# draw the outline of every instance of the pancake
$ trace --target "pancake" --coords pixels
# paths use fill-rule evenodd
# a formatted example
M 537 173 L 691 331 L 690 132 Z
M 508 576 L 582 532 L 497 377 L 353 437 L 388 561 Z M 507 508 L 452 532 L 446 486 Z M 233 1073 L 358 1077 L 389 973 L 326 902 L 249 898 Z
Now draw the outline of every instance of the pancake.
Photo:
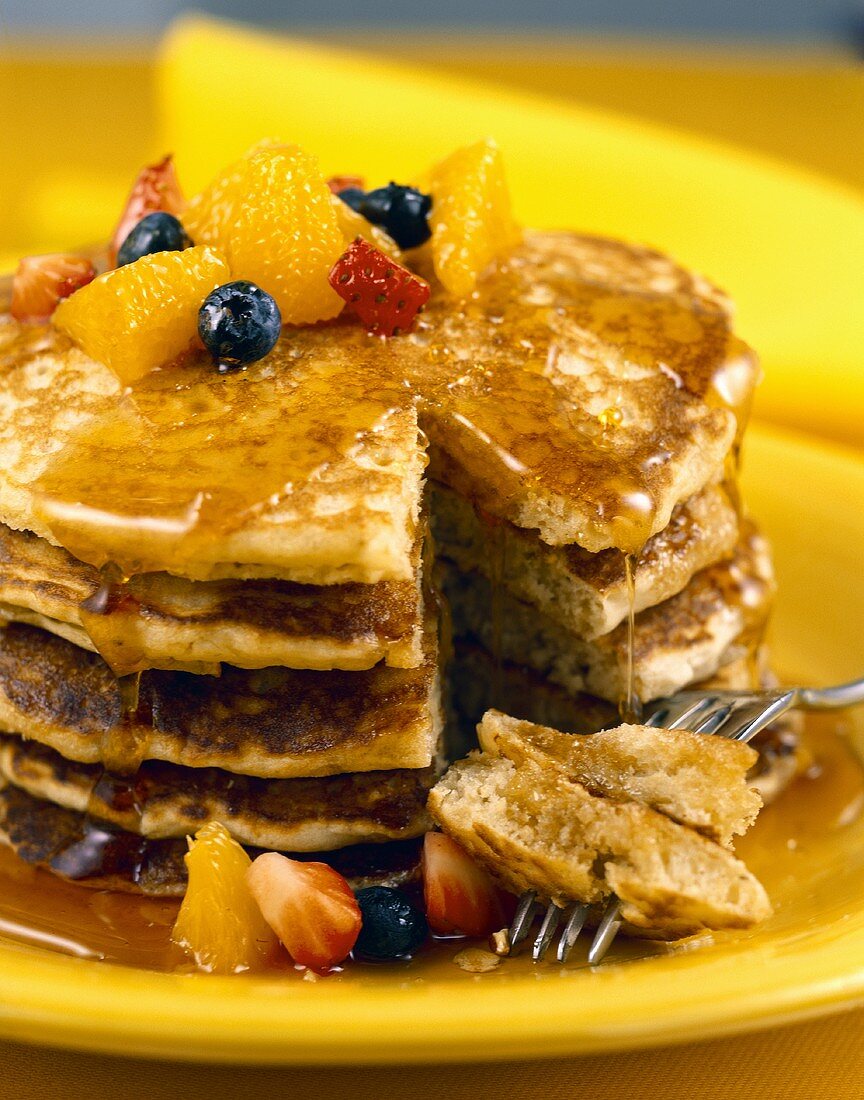
M 729 302 L 714 287 L 648 248 L 563 232 L 532 233 L 468 301 L 457 304 L 435 297 L 418 333 L 450 367 L 446 395 L 431 408 L 423 424 L 433 442 L 431 474 L 494 515 L 537 532 L 542 540 L 554 546 L 576 543 L 592 553 L 612 547 L 634 553 L 668 523 L 674 506 L 723 476 L 724 458 L 743 432 L 759 370 L 753 353 L 733 335 Z
M 192 769 L 156 761 L 145 762 L 132 780 L 110 779 L 99 765 L 70 762 L 50 748 L 9 735 L 0 737 L 0 777 L 40 799 L 83 813 L 87 812 L 122 829 L 154 839 L 187 836 L 210 820 L 218 820 L 242 843 L 268 849 L 302 851 L 330 850 L 365 841 L 376 842 L 419 836 L 428 828 L 425 806 L 427 792 L 434 779 L 434 769 L 369 772 L 309 779 L 267 780 L 235 775 L 212 768 Z
M 433 532 L 439 552 L 464 570 L 479 571 L 577 636 L 589 640 L 612 631 L 629 611 L 629 597 L 624 556 L 612 548 L 593 555 L 576 545 L 551 548 L 533 533 L 480 514 L 469 501 L 434 481 L 430 485 Z M 651 538 L 634 560 L 634 610 L 638 612 L 680 593 L 696 572 L 731 555 L 738 537 L 737 513 L 722 486 L 712 486 L 674 508 L 668 526 Z
M 419 547 L 414 550 L 414 577 L 407 581 L 382 581 L 369 586 L 353 583 L 320 587 L 272 580 L 194 582 L 165 573 L 143 574 L 129 579 L 119 599 L 101 599 L 99 571 L 36 535 L 0 525 L 0 618 L 40 626 L 91 651 L 99 651 L 118 675 L 154 668 L 217 672 L 221 661 L 243 668 L 263 668 L 273 665 L 318 669 L 367 669 L 382 661 L 395 667 L 415 667 L 422 662 L 422 597 L 420 589 Z
M 730 850 L 638 799 L 610 797 L 563 774 L 557 767 L 481 753 L 453 765 L 431 791 L 429 805 L 434 820 L 511 893 L 536 892 L 538 902 L 566 907 L 574 901 L 598 907 L 590 917 L 594 924 L 600 906 L 614 897 L 619 902 L 626 932 L 673 940 L 707 929 L 746 928 L 771 915 L 771 906 L 763 887 Z M 663 765 L 656 756 L 642 763 L 655 770 Z M 719 746 L 706 736 L 702 749 Z M 738 783 L 745 782 L 741 768 Z
M 312 584 L 410 579 L 425 456 L 416 418 L 432 441 L 432 456 L 444 480 L 488 510 L 556 545 L 579 544 L 592 553 L 611 547 L 633 551 L 667 525 L 674 507 L 717 479 L 743 423 L 758 371 L 753 356 L 732 334 L 728 302 L 708 284 L 648 249 L 569 233 L 533 233 L 460 304 L 436 292 L 412 334 L 382 343 L 354 324 L 340 322 L 285 331 L 271 355 L 233 375 L 219 376 L 199 351 L 143 379 L 124 395 L 112 375 L 50 328 L 0 322 L 0 523 L 44 537 L 97 567 L 111 560 L 126 574 L 165 571 L 195 579 L 274 577 Z
M 71 760 L 90 764 L 115 759 L 114 749 L 131 741 L 142 747 L 144 757 L 195 767 L 214 767 L 265 778 L 293 778 L 401 768 L 425 768 L 431 764 L 441 730 L 434 630 L 427 630 L 424 663 L 415 669 L 396 669 L 381 665 L 361 672 L 277 669 L 245 670 L 224 666 L 220 678 L 179 672 L 153 671 L 141 673 L 139 706 L 130 728 L 121 728 L 121 698 L 117 679 L 99 656 L 35 627 L 13 624 L 0 631 L 0 729 L 44 743 Z
M 183 857 L 187 849 L 186 839 L 174 838 L 158 840 L 141 837 L 57 805 L 36 798 L 20 788 L 0 783 L 0 841 L 9 844 L 21 859 L 88 887 L 139 893 L 158 896 L 182 896 L 187 882 Z M 378 844 L 361 844 L 330 852 L 315 853 L 314 859 L 334 866 L 356 890 L 371 885 L 397 886 L 412 882 L 419 876 L 420 842 L 407 840 Z M 309 859 L 309 853 L 286 853 Z M 249 854 L 254 858 L 260 851 L 250 847 Z
M 644 701 L 676 693 L 689 684 L 714 676 L 723 662 L 742 655 L 764 627 L 773 593 L 773 574 L 766 541 L 748 524 L 731 560 L 698 572 L 680 594 L 636 615 L 633 643 L 634 691 Z M 441 559 L 443 586 L 451 607 L 455 635 L 476 639 L 487 651 L 493 651 L 497 640 L 498 655 L 503 661 L 525 665 L 574 696 L 583 691 L 616 703 L 627 695 L 629 654 L 627 623 L 621 624 L 610 633 L 589 642 L 570 634 L 535 608 L 500 589 L 493 597 L 492 585 L 480 573 L 462 573 Z

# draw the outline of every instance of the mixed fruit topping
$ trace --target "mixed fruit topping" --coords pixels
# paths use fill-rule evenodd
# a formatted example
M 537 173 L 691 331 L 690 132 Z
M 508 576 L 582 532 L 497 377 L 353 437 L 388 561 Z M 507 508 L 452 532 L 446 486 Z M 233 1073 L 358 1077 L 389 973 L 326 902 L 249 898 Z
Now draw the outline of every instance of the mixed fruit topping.
M 391 338 L 409 331 L 433 290 L 414 268 L 434 269 L 439 291 L 462 297 L 470 295 L 483 271 L 512 248 L 518 240 L 498 148 L 487 140 L 458 151 L 432 169 L 427 189 L 395 183 L 367 190 L 360 176 L 323 177 L 315 157 L 295 145 L 266 140 L 217 175 L 205 189 L 185 202 L 171 156 L 141 170 L 107 249 L 110 269 L 98 274 L 90 258 L 71 254 L 24 258 L 15 274 L 11 312 L 16 319 L 29 323 L 52 321 L 88 355 L 106 365 L 123 384 L 131 384 L 156 368 L 164 368 L 203 345 L 221 372 L 237 369 L 268 355 L 285 327 L 333 321 L 341 313 L 360 322 L 372 336 Z
M 422 895 L 412 896 L 410 889 L 372 886 L 353 891 L 344 877 L 327 864 L 294 860 L 273 851 L 252 859 L 220 823 L 210 822 L 191 839 L 186 857 L 188 885 L 173 932 L 173 939 L 201 969 L 219 973 L 258 972 L 291 962 L 323 975 L 348 960 L 375 962 L 410 958 L 432 934 L 447 937 L 485 937 L 507 925 L 513 914 L 514 899 L 500 890 L 453 839 L 438 832 L 425 836 L 422 864 Z

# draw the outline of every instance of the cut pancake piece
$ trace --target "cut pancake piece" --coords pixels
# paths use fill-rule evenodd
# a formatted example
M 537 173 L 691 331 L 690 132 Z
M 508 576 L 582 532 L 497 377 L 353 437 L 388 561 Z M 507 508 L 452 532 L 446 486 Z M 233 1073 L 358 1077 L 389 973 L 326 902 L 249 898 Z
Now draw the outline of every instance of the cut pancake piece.
M 759 795 L 749 786 L 746 776 L 757 763 L 758 753 L 748 745 L 683 730 L 671 731 L 628 723 L 588 735 L 574 735 L 522 721 L 490 709 L 478 727 L 480 748 L 491 756 L 504 756 L 519 766 L 529 760 L 542 769 L 554 769 L 560 775 L 610 799 L 638 801 L 725 846 L 730 846 L 734 834 L 743 834 L 754 821 L 762 805 Z
M 767 544 L 749 524 L 730 561 L 716 564 L 695 575 L 682 593 L 636 615 L 633 652 L 635 693 L 644 701 L 669 695 L 694 682 L 712 677 L 724 662 L 743 654 L 765 625 L 773 592 L 773 575 Z M 478 573 L 463 574 L 440 558 L 443 586 L 451 607 L 455 635 L 477 639 L 489 652 L 495 648 L 495 621 L 499 659 L 528 666 L 572 695 L 584 692 L 615 702 L 627 695 L 628 627 L 624 622 L 607 635 L 588 641 L 578 638 L 529 605 L 500 589 L 494 595 L 489 581 Z M 732 647 L 737 641 L 742 652 L 737 655 Z
M 559 685 L 550 682 L 529 669 L 505 662 L 496 666 L 492 656 L 478 645 L 461 640 L 456 642 L 456 658 L 452 666 L 448 734 L 451 758 L 461 757 L 477 747 L 477 727 L 489 707 L 495 707 L 517 719 L 571 734 L 586 734 L 617 725 L 620 720 L 615 704 L 586 694 L 570 695 Z M 748 783 L 759 795 L 764 805 L 774 800 L 809 764 L 809 756 L 799 748 L 803 716 L 793 710 L 773 723 L 749 744 L 759 755 L 748 777 Z M 713 678 L 690 686 L 688 690 L 713 689 L 746 691 L 771 686 L 776 682 L 768 671 L 767 649 L 763 645 L 754 657 L 739 657 L 725 661 Z
M 0 525 L 0 616 L 10 621 L 30 622 L 102 655 L 118 675 L 154 668 L 183 668 L 216 671 L 221 662 L 245 668 L 267 667 L 368 669 L 382 660 L 395 667 L 415 667 L 422 662 L 423 604 L 420 579 L 419 545 L 414 548 L 412 580 L 313 586 L 275 580 L 191 581 L 164 573 L 141 574 L 114 591 L 100 592 L 100 572 L 36 535 Z
M 745 928 L 769 916 L 772 909 L 762 886 L 728 849 L 635 801 L 616 801 L 590 793 L 586 788 L 528 760 L 517 766 L 509 759 L 476 754 L 452 766 L 431 792 L 429 810 L 440 825 L 512 892 L 536 891 L 542 900 L 564 905 L 576 900 L 592 904 L 604 903 L 613 894 L 620 898 L 623 920 L 640 934 L 673 939 L 706 929 Z
M 465 571 L 479 571 L 571 633 L 589 640 L 612 631 L 628 614 L 629 600 L 624 555 L 619 551 L 609 549 L 593 555 L 576 545 L 553 547 L 542 542 L 535 533 L 479 513 L 472 503 L 439 483 L 430 482 L 432 528 L 439 553 Z M 731 555 L 738 537 L 737 513 L 723 487 L 715 484 L 676 507 L 666 528 L 651 537 L 634 562 L 634 610 L 638 612 L 672 597 L 685 588 L 695 573 Z
M 277 669 L 245 670 L 224 666 L 220 678 L 179 672 L 149 671 L 141 674 L 140 703 L 130 735 L 146 749 L 144 757 L 197 767 L 217 766 L 229 771 L 267 778 L 288 778 L 430 766 L 441 730 L 435 634 L 430 625 L 426 632 L 424 664 L 414 669 L 375 668 L 358 672 Z M 112 758 L 109 749 L 121 726 L 121 703 L 118 681 L 99 656 L 34 627 L 13 624 L 0 631 L 0 729 L 50 745 L 68 759 L 92 764 Z
M 0 781 L 0 841 L 9 844 L 21 859 L 88 887 L 163 896 L 183 896 L 187 879 L 183 857 L 188 849 L 185 838 L 156 839 L 144 838 L 69 809 L 36 798 L 24 790 Z M 373 844 L 360 844 L 322 853 L 288 853 L 298 858 L 326 862 L 344 875 L 355 890 L 374 885 L 398 886 L 415 880 L 419 873 L 420 846 L 418 840 L 404 840 Z M 253 847 L 248 852 L 254 858 L 261 850 Z
M 145 762 L 134 777 L 126 778 L 107 776 L 99 765 L 71 762 L 45 746 L 8 735 L 0 737 L 0 777 L 40 799 L 96 817 L 128 831 L 156 839 L 187 836 L 210 820 L 219 820 L 239 842 L 268 849 L 303 851 L 329 850 L 365 841 L 376 842 L 420 836 L 429 824 L 425 810 L 427 791 L 434 781 L 434 769 L 368 772 L 308 779 L 261 779 L 235 775 L 213 768 L 192 769 L 157 761 Z

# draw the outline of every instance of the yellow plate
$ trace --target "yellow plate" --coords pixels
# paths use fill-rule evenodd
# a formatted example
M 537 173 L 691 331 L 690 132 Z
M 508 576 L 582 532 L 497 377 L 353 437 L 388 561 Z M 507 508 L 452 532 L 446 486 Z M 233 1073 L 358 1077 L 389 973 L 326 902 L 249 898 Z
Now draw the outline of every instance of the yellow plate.
M 188 1059 L 274 1063 L 337 1063 L 435 1061 L 587 1052 L 698 1039 L 817 1015 L 864 1002 L 864 818 L 838 828 L 827 800 L 824 826 L 795 851 L 785 841 L 792 823 L 786 818 L 756 825 L 773 845 L 748 844 L 747 858 L 767 883 L 777 914 L 760 929 L 686 950 L 590 969 L 506 964 L 492 974 L 469 976 L 446 959 L 411 970 L 362 968 L 349 977 L 317 983 L 154 973 L 76 959 L 0 940 L 0 1033 L 8 1037 L 85 1049 Z M 785 671 L 817 684 L 863 672 L 864 580 L 861 569 L 864 540 L 864 461 L 852 452 L 833 451 L 792 436 L 756 428 L 747 446 L 745 492 L 775 544 L 781 591 L 774 630 L 776 660 Z M 864 752 L 864 722 L 859 719 L 851 739 Z

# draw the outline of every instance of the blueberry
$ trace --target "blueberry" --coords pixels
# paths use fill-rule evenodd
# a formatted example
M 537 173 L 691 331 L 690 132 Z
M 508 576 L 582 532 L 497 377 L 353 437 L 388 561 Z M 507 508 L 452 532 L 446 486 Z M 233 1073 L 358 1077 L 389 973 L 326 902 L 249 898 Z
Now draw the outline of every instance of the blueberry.
M 117 267 L 124 266 L 146 255 L 169 251 L 181 251 L 191 246 L 192 242 L 179 220 L 174 215 L 163 212 L 156 212 L 145 216 L 133 228 L 126 237 L 117 254 Z
M 281 331 L 281 313 L 273 297 L 253 283 L 246 281 L 235 281 L 221 286 L 212 291 L 204 301 L 198 313 L 198 332 L 204 344 L 216 360 L 222 373 L 262 358 L 275 346 Z
M 396 959 L 411 955 L 428 936 L 428 928 L 425 916 L 416 908 L 401 890 L 378 886 L 374 886 L 357 891 L 356 896 L 362 915 L 363 924 L 354 948 L 355 957 L 376 960 Z
M 369 221 L 384 228 L 400 248 L 408 249 L 418 246 L 428 240 L 431 234 L 428 218 L 432 203 L 431 196 L 416 189 L 391 182 L 388 186 L 368 192 L 359 207 L 359 212 Z
M 361 188 L 344 188 L 337 193 L 340 200 L 357 212 L 363 214 L 362 208 L 366 198 L 366 194 Z

